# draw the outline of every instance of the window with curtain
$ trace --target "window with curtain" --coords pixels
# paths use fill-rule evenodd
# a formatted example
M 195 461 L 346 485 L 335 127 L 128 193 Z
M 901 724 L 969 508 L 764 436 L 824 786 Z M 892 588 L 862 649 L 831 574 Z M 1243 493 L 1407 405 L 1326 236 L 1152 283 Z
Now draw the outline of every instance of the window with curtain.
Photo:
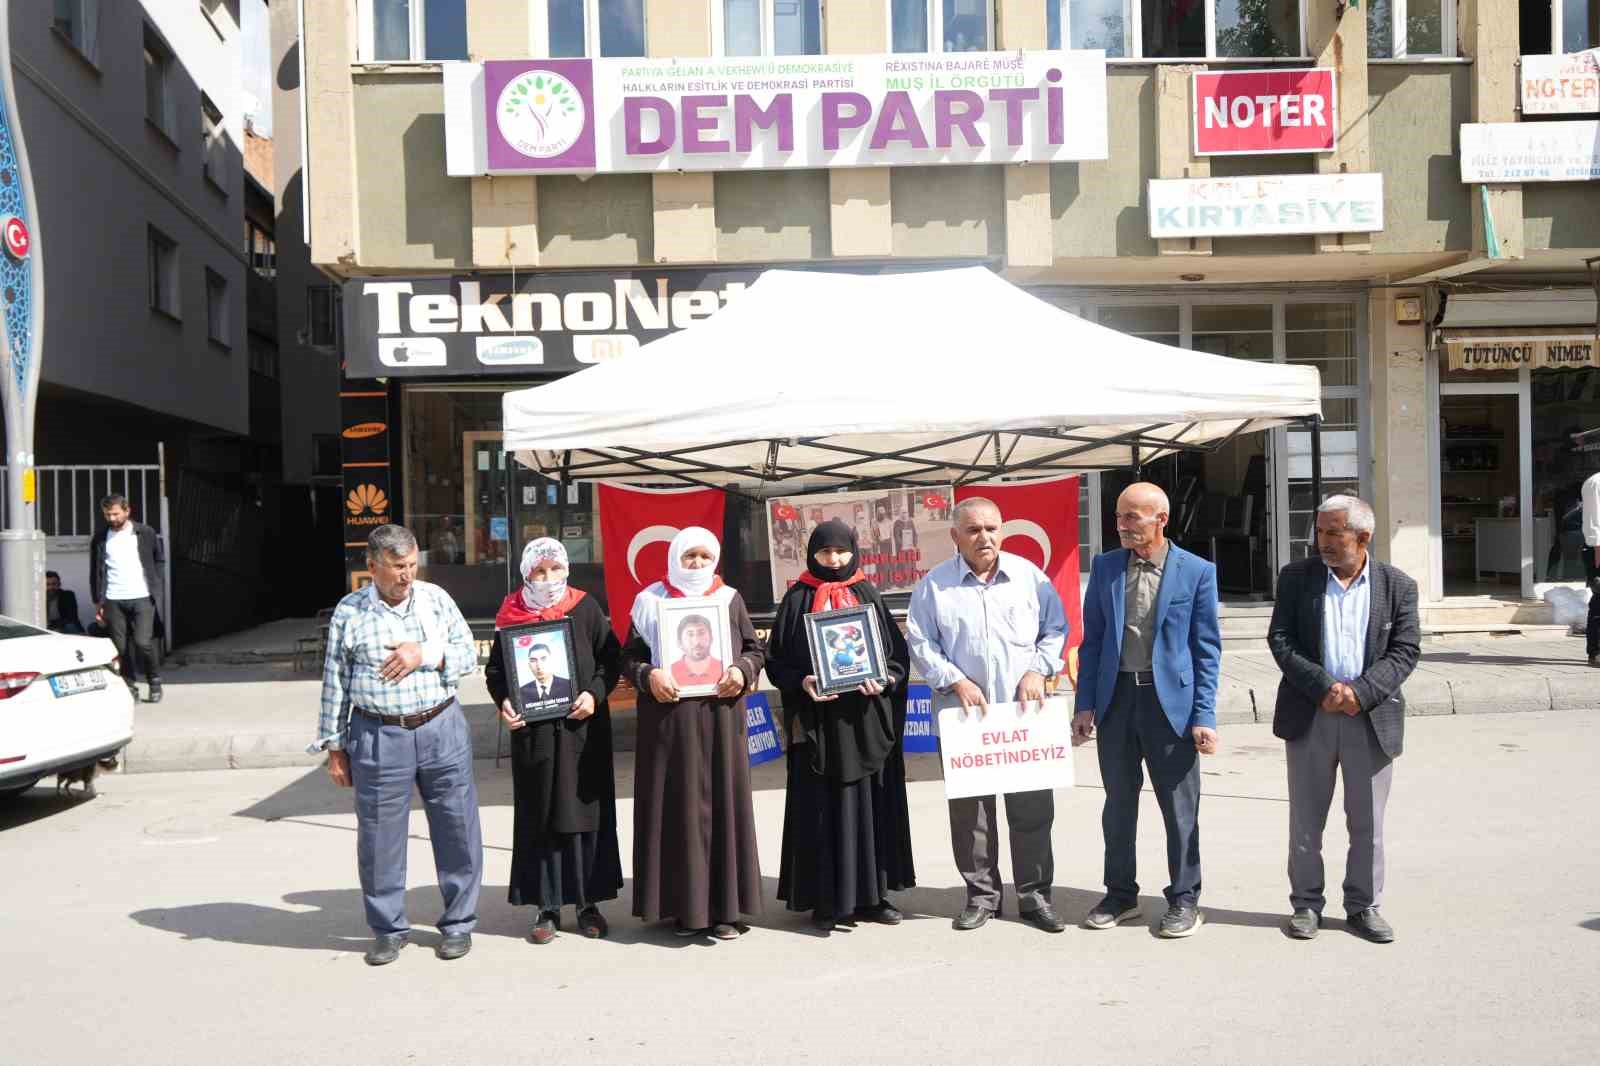
M 1110 59 L 1131 56 L 1151 58 L 1251 57 L 1270 58 L 1302 56 L 1303 0 L 1045 0 L 1048 48 L 1102 49 Z
M 821 53 L 821 0 L 721 0 L 723 19 L 723 50 L 727 56 L 772 55 L 815 55 Z
M 988 51 L 993 49 L 992 33 L 993 21 L 991 0 L 889 0 L 891 48 L 896 53 Z

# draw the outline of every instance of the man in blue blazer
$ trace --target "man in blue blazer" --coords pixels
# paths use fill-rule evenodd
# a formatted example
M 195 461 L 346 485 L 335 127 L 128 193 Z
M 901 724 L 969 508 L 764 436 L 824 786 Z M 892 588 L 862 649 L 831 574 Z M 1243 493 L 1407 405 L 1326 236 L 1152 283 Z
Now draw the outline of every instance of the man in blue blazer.
M 1098 758 L 1106 794 L 1102 818 L 1107 894 L 1084 920 L 1087 928 L 1108 929 L 1139 914 L 1135 840 L 1139 797 L 1146 765 L 1165 824 L 1170 881 L 1159 934 L 1170 939 L 1191 936 L 1205 920 L 1197 905 L 1201 886 L 1197 815 L 1201 789 L 1197 753 L 1213 754 L 1217 747 L 1215 704 L 1221 653 L 1215 566 L 1165 539 L 1170 504 L 1157 485 L 1136 482 L 1119 496 L 1115 517 L 1122 548 L 1095 558 L 1084 603 L 1074 734 L 1085 739 L 1098 734 Z

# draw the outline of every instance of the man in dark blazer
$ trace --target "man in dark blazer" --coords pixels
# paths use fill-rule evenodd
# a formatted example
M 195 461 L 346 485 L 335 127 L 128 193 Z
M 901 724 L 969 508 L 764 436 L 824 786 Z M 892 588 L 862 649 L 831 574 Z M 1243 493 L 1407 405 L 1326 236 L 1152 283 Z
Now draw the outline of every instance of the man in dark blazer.
M 1135 838 L 1140 793 L 1146 765 L 1166 829 L 1170 884 L 1165 891 L 1168 907 L 1158 930 L 1162 938 L 1190 937 L 1205 920 L 1197 905 L 1201 884 L 1197 817 L 1200 794 L 1199 754 L 1214 754 L 1217 744 L 1215 705 L 1221 650 L 1215 565 L 1170 543 L 1163 534 L 1171 509 L 1164 491 L 1150 483 L 1135 483 L 1119 496 L 1115 517 L 1122 548 L 1095 558 L 1084 605 L 1073 733 L 1085 739 L 1099 732 L 1097 750 L 1105 794 L 1103 814 L 1106 895 L 1084 920 L 1086 928 L 1106 929 L 1139 915 Z
M 572 699 L 571 680 L 555 675 L 551 668 L 551 650 L 547 644 L 535 643 L 528 651 L 528 661 L 533 678 L 519 689 L 524 707 L 531 707 L 548 700 Z
M 1317 934 L 1325 901 L 1322 838 L 1337 774 L 1342 773 L 1349 843 L 1342 897 L 1350 930 L 1371 941 L 1384 944 L 1394 940 L 1394 931 L 1380 913 L 1385 867 L 1383 824 L 1395 758 L 1402 752 L 1404 704 L 1401 688 L 1421 654 L 1417 586 L 1409 576 L 1367 554 L 1376 522 L 1371 506 L 1354 496 L 1336 495 L 1321 503 L 1316 516 L 1317 555 L 1288 565 L 1281 571 L 1268 640 L 1282 673 L 1272 730 L 1286 742 L 1290 812 L 1289 872 L 1293 913 L 1285 928 L 1296 939 L 1313 939 Z

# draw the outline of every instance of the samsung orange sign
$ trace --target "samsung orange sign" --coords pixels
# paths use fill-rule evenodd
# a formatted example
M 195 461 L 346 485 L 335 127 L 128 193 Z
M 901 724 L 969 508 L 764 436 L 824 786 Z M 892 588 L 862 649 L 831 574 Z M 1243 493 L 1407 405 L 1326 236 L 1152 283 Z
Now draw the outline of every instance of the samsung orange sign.
M 364 422 L 349 427 L 343 431 L 343 436 L 348 439 L 359 439 L 372 437 L 387 431 L 387 425 L 382 422 Z

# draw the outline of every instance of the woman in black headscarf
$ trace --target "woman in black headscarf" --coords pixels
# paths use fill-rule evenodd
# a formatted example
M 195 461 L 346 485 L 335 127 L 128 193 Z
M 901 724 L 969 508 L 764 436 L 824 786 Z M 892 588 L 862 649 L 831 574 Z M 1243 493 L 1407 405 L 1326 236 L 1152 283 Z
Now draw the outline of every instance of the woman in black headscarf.
M 878 591 L 859 570 L 857 534 L 846 523 L 832 519 L 816 527 L 807 546 L 807 572 L 788 590 L 778 608 L 768 648 L 766 673 L 781 693 L 788 737 L 788 782 L 778 896 L 793 911 L 812 910 L 817 927 L 830 931 L 838 921 L 866 920 L 893 925 L 903 919 L 885 893 L 915 886 L 901 738 L 904 723 L 909 657 L 906 641 Z M 870 682 L 834 697 L 817 697 L 805 624 L 807 614 L 860 604 L 870 605 L 877 613 L 886 648 L 887 686 Z

